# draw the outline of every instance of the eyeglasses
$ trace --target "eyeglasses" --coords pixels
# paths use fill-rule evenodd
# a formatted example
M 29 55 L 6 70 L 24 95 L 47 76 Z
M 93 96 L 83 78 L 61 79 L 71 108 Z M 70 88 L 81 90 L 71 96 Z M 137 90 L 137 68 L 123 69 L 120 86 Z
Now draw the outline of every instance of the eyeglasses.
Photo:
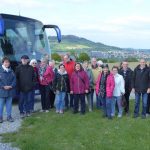
M 36 64 L 38 63 L 34 63 L 32 64 Z

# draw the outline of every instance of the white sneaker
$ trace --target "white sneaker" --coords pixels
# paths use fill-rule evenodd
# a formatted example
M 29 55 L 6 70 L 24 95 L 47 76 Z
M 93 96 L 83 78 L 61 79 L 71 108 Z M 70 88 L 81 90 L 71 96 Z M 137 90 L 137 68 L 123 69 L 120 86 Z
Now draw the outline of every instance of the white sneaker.
M 89 112 L 92 112 L 92 110 L 93 109 L 89 108 Z
M 44 110 L 40 110 L 40 112 L 44 112 Z
M 61 111 L 58 113 L 63 114 L 64 113 L 63 110 L 59 110 Z
M 47 113 L 50 111 L 48 110 L 44 111 Z
M 59 110 L 56 110 L 56 113 L 59 113 Z
M 119 114 L 118 117 L 119 118 L 121 118 L 123 116 Z

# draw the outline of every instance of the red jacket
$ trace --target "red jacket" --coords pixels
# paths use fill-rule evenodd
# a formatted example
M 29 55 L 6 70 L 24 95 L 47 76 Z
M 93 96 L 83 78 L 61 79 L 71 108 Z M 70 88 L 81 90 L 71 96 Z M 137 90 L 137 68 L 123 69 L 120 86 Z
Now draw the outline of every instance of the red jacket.
M 85 90 L 89 90 L 89 79 L 86 72 L 82 70 L 80 71 L 75 72 L 77 71 L 75 71 L 73 72 L 71 77 L 70 86 L 71 91 L 73 91 L 73 94 L 84 94 L 85 92 Z
M 52 67 L 48 66 L 46 69 L 45 73 L 43 75 L 43 79 L 41 80 L 39 75 L 39 78 L 40 85 L 47 85 L 53 81 L 54 79 L 54 73 Z
M 69 79 L 71 79 L 71 76 L 74 71 L 75 63 L 75 62 L 71 60 L 71 61 L 65 63 L 64 61 L 65 71 L 66 69 L 68 76 L 69 74 Z
M 112 97 L 113 95 L 113 93 L 115 85 L 114 76 L 110 73 L 107 78 L 106 83 L 106 96 L 108 97 Z M 102 73 L 100 73 L 97 80 L 96 85 L 96 94 L 98 95 L 99 94 L 100 86 L 101 77 Z

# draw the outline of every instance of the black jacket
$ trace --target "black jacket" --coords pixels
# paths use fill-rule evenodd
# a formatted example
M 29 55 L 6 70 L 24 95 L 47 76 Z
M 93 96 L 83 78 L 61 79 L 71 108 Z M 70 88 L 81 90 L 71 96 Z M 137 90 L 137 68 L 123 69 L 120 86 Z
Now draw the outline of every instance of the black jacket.
M 16 73 L 17 85 L 17 90 L 23 92 L 28 92 L 32 90 L 33 90 L 35 84 L 34 83 L 35 79 L 33 78 L 35 78 L 34 74 L 34 70 L 32 66 L 28 65 L 21 65 L 23 64 L 19 65 L 16 69 Z
M 150 88 L 150 70 L 147 66 L 142 70 L 140 69 L 140 65 L 138 65 L 135 69 L 133 75 L 133 79 L 132 86 L 135 90 L 136 92 L 145 93 L 146 93 L 148 88 Z
M 131 92 L 132 86 L 133 72 L 129 67 L 126 72 L 126 74 L 124 74 L 124 70 L 122 69 L 119 70 L 119 74 L 122 75 L 125 81 L 125 92 Z
M 66 71 L 64 74 L 62 74 L 58 71 L 53 82 L 53 87 L 54 91 L 58 90 L 57 91 L 65 92 L 69 92 L 70 90 L 69 79 L 69 77 Z

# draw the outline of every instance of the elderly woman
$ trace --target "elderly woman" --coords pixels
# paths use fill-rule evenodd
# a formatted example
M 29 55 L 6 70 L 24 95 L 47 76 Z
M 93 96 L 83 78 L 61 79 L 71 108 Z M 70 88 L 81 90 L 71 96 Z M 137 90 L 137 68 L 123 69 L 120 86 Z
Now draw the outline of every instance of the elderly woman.
M 34 69 L 34 76 L 35 82 L 35 86 L 32 93 L 32 97 L 30 103 L 30 111 L 31 113 L 34 112 L 34 105 L 35 97 L 34 99 L 35 93 L 35 89 L 39 88 L 38 74 L 37 64 L 37 60 L 36 59 L 32 59 L 30 62 L 30 64 Z
M 79 101 L 81 102 L 81 115 L 84 115 L 85 113 L 85 94 L 87 94 L 89 89 L 89 79 L 87 74 L 83 69 L 80 63 L 76 63 L 74 72 L 72 74 L 70 82 L 70 89 L 71 89 L 70 93 L 74 95 L 74 105 L 73 112 L 74 114 L 78 113 Z
M 12 100 L 13 96 L 15 96 L 16 79 L 15 75 L 13 71 L 10 67 L 10 62 L 9 58 L 5 57 L 2 60 L 2 66 L 0 68 L 0 123 L 4 122 L 3 121 L 3 112 L 4 104 L 6 103 L 7 119 L 7 121 L 12 122 L 14 121 L 11 115 L 12 107 Z
M 41 98 L 42 109 L 41 112 L 49 112 L 50 106 L 50 93 L 52 82 L 54 78 L 54 73 L 52 67 L 48 65 L 47 60 L 48 59 L 43 59 L 45 58 L 41 59 L 41 63 L 38 71 L 39 82 L 40 86 Z

